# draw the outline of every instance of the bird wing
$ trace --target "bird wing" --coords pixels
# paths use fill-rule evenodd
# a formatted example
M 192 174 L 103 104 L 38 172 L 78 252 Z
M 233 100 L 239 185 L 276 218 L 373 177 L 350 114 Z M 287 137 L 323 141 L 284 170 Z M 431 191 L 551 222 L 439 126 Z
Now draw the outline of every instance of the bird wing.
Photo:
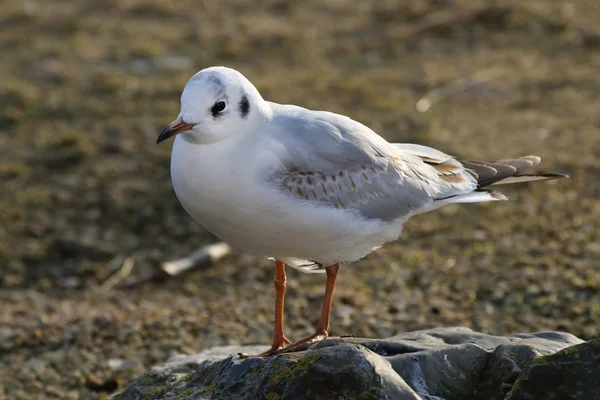
M 358 211 L 363 217 L 389 221 L 407 218 L 414 214 L 431 209 L 435 200 L 472 192 L 477 186 L 474 178 L 457 162 L 449 156 L 430 148 L 428 156 L 439 164 L 428 164 L 419 155 L 389 143 L 367 127 L 347 117 L 328 112 L 312 111 L 292 106 L 278 106 L 272 122 L 271 137 L 276 139 L 284 150 L 281 154 L 282 168 L 274 173 L 271 179 L 278 188 L 289 195 L 302 200 L 318 202 L 340 209 Z M 415 145 L 422 152 L 429 148 Z

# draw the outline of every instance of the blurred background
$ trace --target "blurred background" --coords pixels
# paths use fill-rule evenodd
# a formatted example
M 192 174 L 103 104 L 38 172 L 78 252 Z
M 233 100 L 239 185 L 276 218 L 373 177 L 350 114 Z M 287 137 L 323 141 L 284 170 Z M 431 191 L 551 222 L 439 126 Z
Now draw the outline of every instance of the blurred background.
M 174 278 L 154 273 L 161 262 L 189 256 L 195 250 L 218 241 L 184 213 L 173 192 L 169 175 L 171 141 L 156 147 L 155 140 L 162 127 L 178 115 L 180 93 L 191 74 L 211 65 L 227 65 L 243 72 L 268 100 L 343 113 L 373 128 L 388 140 L 430 145 L 464 159 L 498 159 L 533 154 L 543 157 L 541 169 L 571 174 L 568 180 L 501 187 L 511 202 L 448 207 L 410 220 L 401 238 L 356 264 L 341 269 L 334 301 L 331 332 L 378 338 L 427 327 L 462 326 L 493 334 L 562 329 L 587 340 L 600 335 L 600 42 L 600 8 L 595 0 L 484 1 L 480 0 L 303 0 L 168 1 L 164 0 L 3 0 L 0 21 L 0 224 L 0 399 L 95 399 L 124 387 L 132 377 L 175 354 L 192 354 L 212 346 L 229 344 L 270 343 L 274 301 L 272 262 L 236 250 L 210 266 Z M 286 304 L 287 334 L 294 341 L 314 331 L 324 290 L 324 277 L 289 270 Z M 114 285 L 105 283 L 128 259 L 136 262 L 130 276 Z

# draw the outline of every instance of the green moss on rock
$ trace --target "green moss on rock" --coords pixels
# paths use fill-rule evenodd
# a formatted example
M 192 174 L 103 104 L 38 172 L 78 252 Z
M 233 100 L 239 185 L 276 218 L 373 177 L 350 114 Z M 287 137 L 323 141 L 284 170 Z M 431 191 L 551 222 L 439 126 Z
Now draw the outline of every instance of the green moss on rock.
M 266 400 L 280 400 L 281 396 L 277 393 L 273 392 L 269 392 L 266 397 Z
M 180 375 L 176 377 L 176 380 L 180 382 L 185 382 L 189 381 L 193 378 L 194 374 L 192 373 L 190 374 Z
M 311 354 L 308 354 L 297 362 L 296 367 L 296 369 L 304 373 L 306 373 L 307 372 L 309 367 L 316 362 L 321 359 L 321 356 L 319 352 L 315 352 Z
M 274 368 L 274 371 L 271 373 L 270 378 L 270 383 L 274 385 L 276 385 L 286 380 L 291 378 L 293 369 L 292 367 L 285 367 L 281 368 Z
M 547 364 L 548 362 L 545 355 L 539 355 L 541 356 L 537 356 L 531 360 L 531 363 L 534 364 Z
M 562 350 L 563 353 L 568 356 L 575 357 L 573 358 L 579 359 L 581 355 L 581 349 L 585 349 L 585 345 L 581 345 L 568 347 Z
M 193 394 L 194 393 L 194 389 L 186 389 L 184 390 L 178 394 L 178 399 L 183 399 Z
M 166 393 L 169 387 L 169 383 L 164 384 L 164 385 L 153 388 L 151 393 L 153 397 L 160 396 Z

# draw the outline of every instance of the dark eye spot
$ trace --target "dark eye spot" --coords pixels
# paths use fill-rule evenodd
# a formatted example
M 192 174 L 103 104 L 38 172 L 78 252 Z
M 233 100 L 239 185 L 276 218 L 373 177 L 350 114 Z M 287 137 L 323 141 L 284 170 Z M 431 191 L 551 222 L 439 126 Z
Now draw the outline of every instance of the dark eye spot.
M 213 117 L 217 117 L 219 113 L 221 113 L 226 107 L 226 103 L 223 101 L 218 101 L 212 106 L 211 111 Z
M 243 95 L 239 105 L 239 109 L 241 113 L 241 116 L 244 118 L 248 115 L 250 107 L 250 105 L 248 99 L 246 95 Z

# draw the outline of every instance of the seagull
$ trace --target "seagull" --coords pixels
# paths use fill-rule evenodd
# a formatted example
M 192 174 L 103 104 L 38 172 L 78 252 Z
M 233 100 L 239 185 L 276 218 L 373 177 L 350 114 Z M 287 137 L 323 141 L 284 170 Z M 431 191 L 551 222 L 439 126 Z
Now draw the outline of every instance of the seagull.
M 366 126 L 344 115 L 266 101 L 252 83 L 241 73 L 231 68 L 217 66 L 203 69 L 190 78 L 181 95 L 179 116 L 165 127 L 157 138 L 157 144 L 175 136 L 170 164 L 172 183 L 178 200 L 192 218 L 213 234 L 239 249 L 275 260 L 275 319 L 272 347 L 257 357 L 300 351 L 327 338 L 330 332 L 330 313 L 336 277 L 340 266 L 357 260 L 399 237 L 404 223 L 413 216 L 434 210 L 448 204 L 506 200 L 505 196 L 488 187 L 496 185 L 568 177 L 558 173 L 524 174 L 525 170 L 538 164 L 541 158 L 533 155 L 497 161 L 463 161 L 430 147 L 416 144 L 390 143 Z M 284 332 L 284 299 L 286 288 L 285 264 L 306 273 L 326 273 L 326 285 L 321 314 L 315 333 L 295 343 L 289 341 Z

